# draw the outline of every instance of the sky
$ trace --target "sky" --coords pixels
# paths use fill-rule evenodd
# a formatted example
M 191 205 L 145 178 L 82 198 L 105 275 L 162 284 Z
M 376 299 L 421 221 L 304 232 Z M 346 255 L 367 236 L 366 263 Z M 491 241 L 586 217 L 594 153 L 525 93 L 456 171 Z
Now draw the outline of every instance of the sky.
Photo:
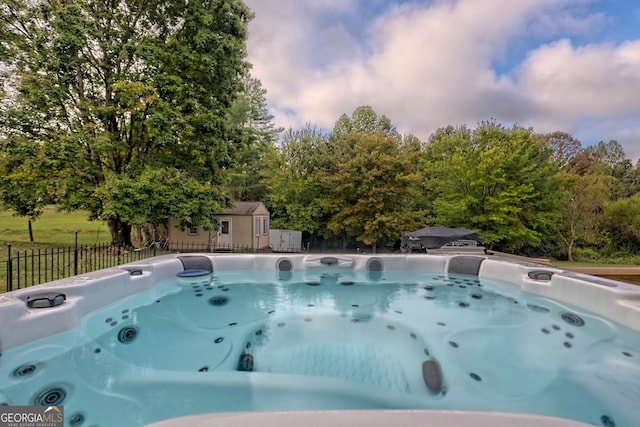
M 584 148 L 602 141 L 617 140 L 634 163 L 640 158 L 640 0 L 244 0 L 255 15 L 249 26 L 248 61 L 253 64 L 252 75 L 262 82 L 270 110 L 278 127 L 300 129 L 308 122 L 329 131 L 342 114 L 350 115 L 358 106 L 369 105 L 380 115 L 386 115 L 401 133 L 412 134 L 425 141 L 439 128 L 450 125 L 475 128 L 480 121 L 494 120 L 507 126 L 531 127 L 537 133 L 566 132 L 581 141 Z

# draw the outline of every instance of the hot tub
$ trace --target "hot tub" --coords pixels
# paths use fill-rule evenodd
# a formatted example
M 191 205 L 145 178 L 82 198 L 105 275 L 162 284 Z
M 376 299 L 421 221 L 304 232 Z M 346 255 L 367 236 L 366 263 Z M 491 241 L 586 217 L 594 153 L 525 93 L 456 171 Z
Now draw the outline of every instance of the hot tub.
M 0 295 L 0 404 L 63 406 L 67 426 L 175 426 L 260 424 L 265 425 L 411 425 L 431 423 L 464 426 L 500 425 L 553 426 L 601 425 L 606 427 L 639 425 L 634 410 L 640 394 L 640 290 L 632 285 L 487 255 L 276 255 L 197 254 L 159 257 Z

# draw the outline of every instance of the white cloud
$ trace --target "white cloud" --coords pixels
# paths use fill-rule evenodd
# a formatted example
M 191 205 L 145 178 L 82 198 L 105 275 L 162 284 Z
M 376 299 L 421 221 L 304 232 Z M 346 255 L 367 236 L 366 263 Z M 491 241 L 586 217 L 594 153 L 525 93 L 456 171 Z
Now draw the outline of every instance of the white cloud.
M 640 116 L 640 104 L 638 97 L 640 90 L 640 40 L 619 45 L 604 44 L 575 47 L 567 40 L 563 40 L 541 47 L 532 52 L 524 62 L 518 74 L 519 88 L 531 98 L 542 112 L 570 119 L 579 114 L 601 118 L 619 114 L 630 113 Z
M 315 122 L 314 108 L 304 106 L 300 95 L 312 79 L 323 79 L 324 69 L 342 58 L 345 62 L 357 55 L 358 43 L 348 32 L 342 23 L 343 19 L 331 19 L 332 16 L 343 17 L 351 11 L 356 12 L 355 1 L 347 0 L 304 1 L 290 0 L 264 1 L 255 0 L 246 2 L 256 15 L 249 28 L 250 33 L 248 43 L 249 59 L 254 66 L 252 74 L 261 80 L 267 90 L 272 110 L 280 125 L 297 127 L 308 121 Z
M 363 7 L 383 7 L 383 1 L 333 0 L 319 1 L 281 0 L 247 0 L 248 4 L 257 15 L 250 27 L 249 59 L 254 65 L 254 76 L 261 80 L 279 125 L 297 127 L 308 121 L 330 129 L 342 113 L 350 114 L 358 105 L 371 105 L 378 113 L 386 115 L 403 131 L 425 139 L 440 126 L 464 124 L 475 125 L 478 121 L 494 118 L 507 124 L 515 123 L 533 127 L 538 133 L 559 130 L 583 134 L 576 126 L 601 124 L 600 132 L 611 131 L 612 135 L 582 142 L 590 145 L 601 139 L 619 139 L 630 157 L 640 131 L 640 102 L 633 98 L 640 90 L 640 40 L 619 44 L 574 45 L 569 39 L 603 28 L 608 18 L 602 12 L 588 13 L 589 0 L 439 0 L 389 6 L 363 29 Z M 525 58 L 506 75 L 497 73 L 493 64 L 505 60 L 512 45 L 536 42 L 527 48 Z

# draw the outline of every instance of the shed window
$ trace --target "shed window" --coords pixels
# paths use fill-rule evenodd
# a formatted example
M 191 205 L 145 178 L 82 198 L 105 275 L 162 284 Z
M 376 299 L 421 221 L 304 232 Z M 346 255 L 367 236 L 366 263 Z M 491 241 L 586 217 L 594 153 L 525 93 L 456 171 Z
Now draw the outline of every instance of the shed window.
M 263 219 L 263 234 L 266 235 L 268 234 L 268 219 L 269 218 L 265 217 Z
M 255 221 L 255 232 L 256 236 L 259 236 L 260 234 L 260 218 L 256 218 Z
M 188 235 L 197 235 L 199 234 L 198 227 L 194 226 L 190 226 L 188 231 Z

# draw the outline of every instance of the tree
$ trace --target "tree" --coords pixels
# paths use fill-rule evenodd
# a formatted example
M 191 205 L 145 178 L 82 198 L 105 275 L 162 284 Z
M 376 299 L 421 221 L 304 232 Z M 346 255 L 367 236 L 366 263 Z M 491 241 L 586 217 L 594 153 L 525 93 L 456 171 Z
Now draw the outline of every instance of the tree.
M 326 189 L 323 185 L 323 179 L 332 161 L 331 150 L 328 144 L 329 137 L 315 126 L 308 124 L 303 128 L 296 131 L 289 129 L 284 135 L 282 143 L 277 147 L 273 148 L 267 158 L 265 180 L 268 190 L 266 204 L 271 212 L 272 224 L 273 228 L 288 228 L 304 231 L 312 235 L 327 236 L 326 224 L 328 220 L 326 212 L 322 202 Z
M 38 148 L 29 142 L 19 138 L 0 140 L 0 199 L 8 206 L 13 207 L 16 215 L 28 217 L 30 221 L 37 219 L 41 212 L 41 208 L 52 201 L 47 199 L 54 190 L 44 178 L 41 173 L 44 159 L 41 158 Z
M 197 225 L 209 228 L 214 226 L 212 216 L 230 203 L 222 188 L 226 171 L 232 166 L 242 146 L 237 143 L 242 131 L 231 126 L 227 114 L 242 86 L 241 78 L 247 71 L 245 48 L 250 12 L 240 0 L 144 1 L 36 1 L 8 0 L 0 8 L 0 60 L 15 79 L 3 81 L 11 88 L 2 95 L 3 116 L 0 120 L 0 134 L 4 144 L 22 143 L 30 147 L 42 168 L 39 172 L 47 184 L 47 199 L 54 200 L 61 209 L 87 209 L 91 217 L 107 220 L 114 244 L 130 244 L 130 225 L 148 221 L 152 205 L 154 219 L 162 220 L 171 215 L 184 226 Z M 4 203 L 21 213 L 26 205 L 9 191 L 2 193 Z M 15 159 L 4 159 L 5 180 L 17 171 Z M 134 198 L 127 189 L 134 182 L 149 193 Z
M 616 250 L 625 249 L 631 252 L 637 252 L 640 248 L 640 193 L 637 193 L 630 197 L 617 200 L 606 207 L 601 219 L 601 224 L 611 237 L 617 244 Z
M 55 189 L 42 173 L 46 165 L 46 159 L 42 159 L 36 146 L 21 138 L 0 140 L 0 201 L 14 209 L 14 215 L 28 217 L 27 223 L 30 241 L 33 241 L 32 222 L 38 218 L 43 207 L 52 202 L 49 198 Z
M 349 118 L 345 113 L 340 117 L 334 126 L 333 133 L 333 137 L 340 137 L 349 133 L 374 135 L 380 133 L 391 136 L 397 136 L 397 133 L 389 118 L 383 115 L 379 116 L 371 106 L 361 106 L 356 108 Z
M 640 192 L 640 162 L 636 166 L 629 169 L 615 182 L 613 192 L 613 199 L 615 200 L 630 197 Z
M 341 236 L 352 236 L 367 245 L 371 245 L 374 254 L 381 241 L 394 242 L 400 238 L 403 232 L 414 229 L 424 218 L 424 212 L 414 210 L 412 200 L 417 198 L 419 181 L 416 161 L 419 157 L 414 150 L 415 146 L 410 143 L 402 145 L 399 138 L 386 135 L 381 132 L 374 134 L 365 134 L 352 132 L 339 136 L 334 142 L 335 170 L 327 177 L 326 196 L 326 209 L 332 216 L 326 227 Z
M 587 147 L 576 154 L 570 162 L 568 169 L 572 172 L 580 175 L 589 174 L 602 174 L 602 167 L 599 156 L 595 149 L 592 147 Z
M 493 122 L 483 122 L 475 129 L 447 127 L 436 132 L 425 149 L 423 173 L 426 178 L 425 186 L 433 199 L 433 207 L 438 225 L 469 228 L 481 233 L 489 246 L 510 251 L 540 247 L 543 238 L 557 225 L 560 215 L 558 204 L 560 197 L 556 179 L 557 165 L 553 162 L 551 149 L 529 129 L 515 127 L 508 129 Z
M 561 174 L 561 185 L 567 196 L 563 205 L 564 215 L 564 225 L 561 236 L 566 245 L 568 261 L 574 261 L 573 252 L 577 241 L 586 244 L 596 244 L 603 241 L 603 234 L 598 228 L 599 218 L 607 204 L 609 188 L 613 179 L 609 176 L 592 173 L 579 174 L 568 170 Z
M 275 143 L 283 129 L 275 126 L 274 121 L 274 116 L 269 112 L 266 101 L 266 91 L 262 86 L 260 81 L 247 75 L 243 81 L 244 89 L 231 106 L 229 117 L 232 128 L 242 129 L 242 150 L 235 166 L 230 170 L 228 186 L 232 192 L 235 199 L 246 201 L 259 201 L 265 199 L 267 190 L 264 180 L 264 162 L 267 154 Z
M 342 239 L 343 246 L 355 238 L 376 250 L 380 242 L 396 242 L 404 231 L 411 230 L 426 214 L 417 207 L 422 200 L 417 187 L 419 182 L 418 167 L 421 145 L 417 138 L 410 136 L 403 138 L 398 135 L 388 119 L 375 113 L 371 107 L 358 107 L 350 117 L 344 115 L 339 118 L 330 136 L 310 124 L 298 131 L 290 130 L 285 133 L 282 143 L 269 156 L 266 180 L 269 190 L 267 203 L 272 213 L 272 223 L 274 227 L 292 228 L 304 231 L 315 237 Z
M 336 122 L 330 142 L 333 159 L 325 175 L 324 208 L 331 215 L 326 227 L 343 239 L 343 246 L 350 237 L 371 246 L 374 253 L 380 241 L 394 242 L 400 238 L 403 232 L 413 229 L 424 217 L 424 212 L 414 209 L 418 197 L 418 164 L 421 146 L 415 137 L 402 138 L 397 132 L 390 119 L 383 115 L 379 115 L 369 106 L 360 106 L 354 110 L 351 116 L 343 115 Z
M 557 131 L 552 133 L 541 136 L 542 140 L 553 150 L 552 158 L 557 162 L 561 168 L 567 167 L 575 157 L 582 149 L 581 142 L 569 134 L 561 131 Z
M 617 179 L 622 177 L 633 166 L 631 160 L 627 158 L 623 148 L 616 140 L 611 140 L 607 143 L 601 140 L 595 148 L 598 158 L 603 167 L 605 172 Z

